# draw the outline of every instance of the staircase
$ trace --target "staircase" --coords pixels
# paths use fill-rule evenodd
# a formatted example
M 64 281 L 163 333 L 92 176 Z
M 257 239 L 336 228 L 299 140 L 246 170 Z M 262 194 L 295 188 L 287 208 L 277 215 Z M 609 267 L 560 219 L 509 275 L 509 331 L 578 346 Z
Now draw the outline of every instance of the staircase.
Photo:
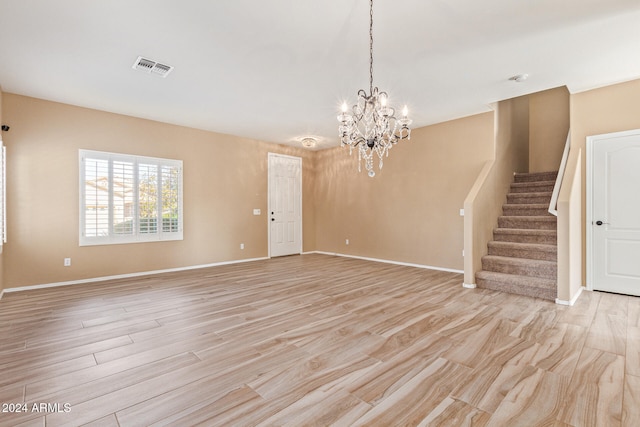
M 506 203 L 503 207 L 503 215 L 498 218 L 498 226 L 494 231 L 494 240 L 488 243 L 488 254 L 482 258 L 482 270 L 476 274 L 476 283 L 478 287 L 555 301 L 557 294 L 557 218 L 547 212 L 552 194 L 557 172 L 545 172 L 541 173 L 516 173 Z

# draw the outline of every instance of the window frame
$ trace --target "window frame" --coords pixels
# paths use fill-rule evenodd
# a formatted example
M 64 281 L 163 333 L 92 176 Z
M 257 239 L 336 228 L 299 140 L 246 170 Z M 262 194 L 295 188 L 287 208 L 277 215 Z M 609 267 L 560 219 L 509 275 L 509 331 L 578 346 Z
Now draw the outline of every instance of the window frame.
M 149 242 L 183 240 L 183 162 L 179 160 L 124 154 L 91 150 L 79 149 L 79 246 L 85 246 L 138 243 Z M 107 162 L 108 174 L 108 189 L 106 190 L 108 199 L 108 228 L 107 235 L 86 236 L 87 215 L 86 217 L 86 159 L 91 159 Z M 133 180 L 132 186 L 133 196 L 132 234 L 114 234 L 113 230 L 116 225 L 114 221 L 114 210 L 115 206 L 113 199 L 115 190 L 113 185 L 114 173 L 114 162 L 131 163 Z M 156 186 L 157 208 L 155 232 L 141 232 L 140 227 L 140 170 L 139 165 L 148 165 L 157 166 L 157 181 Z M 162 171 L 164 167 L 177 168 L 177 215 L 177 231 L 165 231 L 163 226 L 162 191 Z

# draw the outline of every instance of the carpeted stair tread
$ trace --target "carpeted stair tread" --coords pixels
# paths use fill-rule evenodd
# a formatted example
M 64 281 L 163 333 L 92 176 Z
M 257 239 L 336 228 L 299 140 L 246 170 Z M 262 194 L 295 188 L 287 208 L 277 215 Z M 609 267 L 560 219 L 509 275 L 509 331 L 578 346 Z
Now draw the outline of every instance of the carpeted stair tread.
M 557 263 L 553 261 L 539 260 L 489 255 L 482 257 L 482 269 L 486 271 L 491 271 L 509 274 L 542 278 L 556 280 L 557 276 Z
M 499 228 L 494 230 L 493 236 L 495 241 L 505 241 L 525 243 L 537 243 L 555 245 L 557 242 L 557 231 L 555 230 L 513 229 L 503 228 Z
M 555 280 L 536 278 L 525 276 L 506 274 L 495 272 L 485 271 L 481 271 L 476 274 L 476 283 L 479 288 L 489 289 L 548 300 L 555 301 L 557 294 L 557 288 Z
M 528 182 L 512 183 L 510 187 L 510 192 L 513 193 L 544 192 L 552 192 L 555 185 L 555 181 L 543 181 L 537 182 Z
M 507 194 L 507 204 L 536 204 L 549 203 L 552 196 L 552 192 L 532 192 L 530 193 L 511 193 Z
M 503 214 L 506 216 L 541 216 L 552 215 L 548 212 L 549 204 L 547 203 L 534 203 L 530 204 L 503 204 Z
M 558 171 L 553 171 L 549 172 L 525 173 L 514 173 L 514 182 L 517 183 L 523 182 L 542 181 L 555 181 L 557 177 Z
M 546 244 L 527 243 L 507 242 L 493 241 L 488 243 L 488 255 L 502 256 L 552 261 L 557 261 L 557 246 Z
M 557 230 L 557 218 L 552 215 L 548 216 L 500 216 L 498 219 L 498 228 L 524 229 L 540 229 Z

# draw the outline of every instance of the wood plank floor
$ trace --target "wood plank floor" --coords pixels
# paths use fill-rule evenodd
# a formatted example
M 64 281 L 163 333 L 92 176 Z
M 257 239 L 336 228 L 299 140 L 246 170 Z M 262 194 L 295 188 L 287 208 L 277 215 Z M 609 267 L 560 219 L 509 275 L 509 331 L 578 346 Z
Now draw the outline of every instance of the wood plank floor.
M 5 294 L 0 303 L 0 401 L 6 410 L 16 410 L 14 403 L 26 404 L 26 413 L 0 413 L 0 426 L 88 425 L 97 426 L 306 426 L 640 426 L 640 298 L 585 291 L 573 308 L 535 299 L 461 287 L 463 275 L 313 254 L 130 279 Z

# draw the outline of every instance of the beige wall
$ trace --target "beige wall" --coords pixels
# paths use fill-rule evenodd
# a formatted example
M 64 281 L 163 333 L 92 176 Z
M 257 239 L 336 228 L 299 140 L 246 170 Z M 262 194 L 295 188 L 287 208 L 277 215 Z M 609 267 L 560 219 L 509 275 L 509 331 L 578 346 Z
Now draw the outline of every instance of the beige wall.
M 558 170 L 561 160 L 569 129 L 570 114 L 569 95 L 567 88 L 563 86 L 529 95 L 529 172 L 542 172 Z
M 267 211 L 267 151 L 303 157 L 304 251 L 318 250 L 457 269 L 467 268 L 461 254 L 463 246 L 463 220 L 458 213 L 471 189 L 485 193 L 482 202 L 471 207 L 474 212 L 471 227 L 476 238 L 471 241 L 471 264 L 477 266 L 492 230 L 499 212 L 513 171 L 526 171 L 538 163 L 536 149 L 525 148 L 530 141 L 544 139 L 538 125 L 547 112 L 541 105 L 562 105 L 563 89 L 556 89 L 499 103 L 498 114 L 488 113 L 416 129 L 410 141 L 402 141 L 393 150 L 375 179 L 357 171 L 357 157 L 340 148 L 314 152 L 44 101 L 0 92 L 1 122 L 11 125 L 11 132 L 3 134 L 8 153 L 8 242 L 0 259 L 0 288 L 74 280 L 267 256 L 267 216 L 252 216 L 253 207 Z M 184 241 L 108 246 L 78 247 L 78 152 L 80 148 L 182 159 L 185 166 L 185 237 Z M 585 137 L 591 135 L 640 128 L 640 80 L 570 95 L 572 143 L 584 152 Z M 582 256 L 584 261 L 585 174 L 583 154 L 577 176 L 581 180 Z M 73 267 L 62 267 L 63 257 L 72 257 Z M 576 197 L 565 191 L 566 202 L 575 204 Z M 475 180 L 486 165 L 481 185 Z M 563 125 L 556 125 L 558 139 Z
M 497 112 L 496 135 L 496 159 L 501 163 L 508 165 L 503 172 L 505 176 L 509 175 L 511 177 L 509 184 L 513 181 L 513 173 L 518 172 L 528 172 L 529 158 L 529 148 L 530 142 L 529 137 L 531 128 L 530 121 L 530 105 L 528 96 L 523 96 L 499 102 Z
M 578 149 L 586 154 L 586 137 L 589 136 L 636 129 L 640 128 L 640 79 L 571 95 L 571 153 L 576 157 Z M 583 154 L 580 164 L 582 171 L 582 225 L 582 276 L 586 282 L 586 229 L 584 225 L 586 221 L 586 159 L 587 155 Z
M 487 252 L 487 243 L 492 240 L 492 233 L 497 224 L 497 218 L 502 212 L 502 206 L 506 201 L 506 197 L 515 172 L 527 172 L 529 159 L 529 102 L 527 96 L 521 97 L 499 102 L 495 107 L 495 135 L 493 139 L 491 160 L 485 164 L 482 172 L 474 183 L 464 202 L 465 214 L 465 238 L 464 283 L 468 285 L 475 285 L 475 273 L 482 269 L 481 259 Z
M 492 157 L 493 135 L 493 113 L 487 113 L 412 130 L 411 141 L 401 141 L 391 151 L 389 157 L 384 159 L 384 168 L 373 178 L 369 178 L 365 171 L 357 173 L 357 152 L 349 157 L 348 148 L 336 148 L 318 152 L 316 157 L 318 173 L 316 184 L 316 205 L 317 249 L 321 251 L 399 261 L 459 270 L 463 269 L 463 219 L 459 214 L 467 194 L 484 163 Z M 345 245 L 345 239 L 351 240 L 349 245 Z
M 10 238 L 4 249 L 4 284 L 6 288 L 189 266 L 267 256 L 267 152 L 275 152 L 303 157 L 303 230 L 305 251 L 315 250 L 315 234 L 313 193 L 315 174 L 313 153 L 302 149 L 272 144 L 61 104 L 5 93 L 2 99 L 4 122 L 11 126 L 11 132 L 4 135 L 8 158 L 8 234 Z M 89 149 L 184 160 L 184 241 L 82 247 L 78 246 L 78 149 Z M 63 257 L 72 257 L 72 267 L 63 267 Z M 256 217 L 252 214 L 253 208 L 260 208 L 264 214 Z M 240 243 L 245 243 L 245 249 L 240 251 Z

